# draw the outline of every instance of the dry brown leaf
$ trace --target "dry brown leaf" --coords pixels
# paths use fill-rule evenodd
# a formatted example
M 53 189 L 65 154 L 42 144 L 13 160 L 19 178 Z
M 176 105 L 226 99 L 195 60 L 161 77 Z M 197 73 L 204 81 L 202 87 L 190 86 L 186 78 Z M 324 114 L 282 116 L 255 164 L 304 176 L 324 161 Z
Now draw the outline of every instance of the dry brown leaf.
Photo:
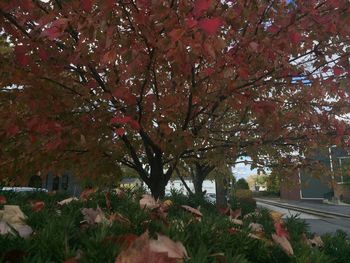
M 6 235 L 12 233 L 12 230 L 11 229 L 6 222 L 2 221 L 0 221 L 0 235 Z
M 152 252 L 161 253 L 167 253 L 167 254 L 169 258 L 180 259 L 186 258 L 188 257 L 187 252 L 185 248 L 182 243 L 178 241 L 176 242 L 175 242 L 168 237 L 160 234 L 157 234 L 157 240 L 150 240 L 150 249 Z
M 30 235 L 33 231 L 30 226 L 28 226 L 25 222 L 26 217 L 18 206 L 14 205 L 5 205 L 3 210 L 1 211 L 0 216 L 0 220 L 1 220 L 16 230 L 21 237 L 26 238 L 30 236 Z
M 144 194 L 140 200 L 139 202 L 141 209 L 145 209 L 146 208 L 151 210 L 159 207 L 160 205 L 160 203 L 155 200 L 152 196 L 148 194 Z
M 115 263 L 175 263 L 179 263 L 183 262 L 183 258 L 177 258 L 182 255 L 184 258 L 187 254 L 180 242 L 175 242 L 162 237 L 159 238 L 158 234 L 158 240 L 150 240 L 149 237 L 148 232 L 146 232 L 139 237 L 135 239 L 127 249 L 122 251 L 118 256 L 115 261 Z
M 108 223 L 108 221 L 105 216 L 102 210 L 98 207 L 96 208 L 98 209 L 88 208 L 83 208 L 81 211 L 84 216 L 84 221 L 85 219 L 88 224 L 103 223 Z
M 237 218 L 241 216 L 241 208 L 239 208 L 237 209 L 232 211 L 231 208 L 229 212 L 230 212 L 230 218 L 235 219 L 239 219 Z
M 272 219 L 275 223 L 279 223 L 283 222 L 282 217 L 284 214 L 274 211 L 270 211 L 270 215 Z
M 99 189 L 95 188 L 90 188 L 92 189 L 85 189 L 80 195 L 80 199 L 84 201 L 86 201 L 90 198 L 92 194 L 97 193 L 95 192 Z
M 252 232 L 256 233 L 263 232 L 263 226 L 261 224 L 257 223 L 250 223 L 249 225 L 249 229 L 250 228 Z
M 121 214 L 116 212 L 112 214 L 111 214 L 108 219 L 110 224 L 114 223 L 112 222 L 117 222 L 124 223 L 128 225 L 131 224 L 130 220 Z
M 235 224 L 239 225 L 243 225 L 243 221 L 238 219 L 231 219 L 230 217 L 230 221 Z
M 290 243 L 286 237 L 284 236 L 279 236 L 276 234 L 272 234 L 272 240 L 281 247 L 286 254 L 290 256 L 295 254 L 292 247 Z
M 185 205 L 181 205 L 182 208 L 191 213 L 197 217 L 201 218 L 203 216 L 201 212 L 199 210 L 189 206 Z
M 320 236 L 316 235 L 311 239 L 308 239 L 307 242 L 308 245 L 312 247 L 323 247 L 323 245 L 324 245 L 322 240 Z
M 73 201 L 78 201 L 79 199 L 75 197 L 72 197 L 65 199 L 57 203 L 60 205 L 65 205 L 71 203 Z

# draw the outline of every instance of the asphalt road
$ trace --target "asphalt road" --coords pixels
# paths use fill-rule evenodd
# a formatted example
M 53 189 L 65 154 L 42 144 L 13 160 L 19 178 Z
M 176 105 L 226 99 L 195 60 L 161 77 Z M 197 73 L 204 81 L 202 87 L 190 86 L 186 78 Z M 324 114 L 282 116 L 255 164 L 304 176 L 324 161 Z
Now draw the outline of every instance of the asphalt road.
M 324 218 L 320 216 L 312 215 L 309 214 L 278 207 L 273 205 L 263 203 L 258 201 L 257 204 L 260 207 L 262 207 L 284 214 L 284 218 L 290 217 L 292 215 L 299 215 L 300 218 L 305 220 L 309 224 L 311 232 L 316 233 L 320 235 L 327 233 L 334 233 L 339 229 L 347 233 L 347 234 L 350 239 L 350 219 L 334 218 Z

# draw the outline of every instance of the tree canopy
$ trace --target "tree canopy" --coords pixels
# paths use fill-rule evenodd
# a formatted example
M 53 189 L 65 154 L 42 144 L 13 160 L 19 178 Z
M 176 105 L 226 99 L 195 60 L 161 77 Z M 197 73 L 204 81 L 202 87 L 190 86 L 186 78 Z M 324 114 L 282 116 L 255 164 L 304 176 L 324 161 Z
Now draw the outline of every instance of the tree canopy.
M 245 155 L 250 156 L 256 164 L 263 159 L 283 164 L 290 161 L 289 154 L 315 146 L 316 142 L 343 144 L 350 130 L 343 117 L 349 110 L 349 92 L 348 88 L 350 39 L 350 4 L 347 0 L 311 1 L 292 1 L 256 0 L 252 1 L 172 0 L 167 1 L 61 0 L 42 1 L 22 0 L 5 0 L 0 3 L 0 35 L 11 51 L 0 52 L 1 70 L 0 89 L 0 138 L 2 143 L 0 153 L 1 176 L 8 175 L 21 181 L 26 170 L 71 169 L 77 171 L 77 176 L 97 176 L 102 173 L 111 173 L 122 164 L 134 169 L 156 197 L 164 195 L 164 189 L 180 160 L 201 156 L 213 162 Z

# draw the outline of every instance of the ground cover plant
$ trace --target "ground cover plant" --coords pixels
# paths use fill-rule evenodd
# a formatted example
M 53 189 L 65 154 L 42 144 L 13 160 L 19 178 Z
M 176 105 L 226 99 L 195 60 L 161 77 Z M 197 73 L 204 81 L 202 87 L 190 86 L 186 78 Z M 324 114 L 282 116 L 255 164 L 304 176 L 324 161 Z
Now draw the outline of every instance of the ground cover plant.
M 320 237 L 309 234 L 306 223 L 296 217 L 282 220 L 281 215 L 264 210 L 241 213 L 241 209 L 217 209 L 214 205 L 201 200 L 195 200 L 175 192 L 164 201 L 155 201 L 152 197 L 141 192 L 102 192 L 90 189 L 82 193 L 79 199 L 68 197 L 62 194 L 30 193 L 0 193 L 0 262 L 7 262 L 134 262 L 287 262 L 346 262 L 350 247 L 345 235 L 341 233 Z M 18 205 L 25 217 L 5 217 L 10 205 Z M 19 225 L 27 226 L 24 233 Z

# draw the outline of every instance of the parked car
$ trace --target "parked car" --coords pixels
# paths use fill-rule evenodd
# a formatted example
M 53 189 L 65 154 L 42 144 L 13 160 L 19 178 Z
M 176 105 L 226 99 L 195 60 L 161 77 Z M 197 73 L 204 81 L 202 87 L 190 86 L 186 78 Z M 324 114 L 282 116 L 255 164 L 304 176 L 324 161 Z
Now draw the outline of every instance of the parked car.
M 42 192 L 48 192 L 48 190 L 43 188 L 26 187 L 0 187 L 0 191 L 4 191 L 21 192 L 37 192 L 35 191 Z
M 214 193 L 208 193 L 205 195 L 205 199 L 210 202 L 213 203 L 217 202 L 216 201 L 216 194 Z

